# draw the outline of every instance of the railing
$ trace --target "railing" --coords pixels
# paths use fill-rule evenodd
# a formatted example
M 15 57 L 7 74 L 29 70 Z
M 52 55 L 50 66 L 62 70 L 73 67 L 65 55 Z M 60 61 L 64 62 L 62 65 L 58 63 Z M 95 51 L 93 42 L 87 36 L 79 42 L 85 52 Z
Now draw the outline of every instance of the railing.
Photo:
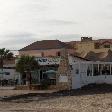
M 4 79 L 2 80 L 0 80 L 0 86 L 6 86 L 4 87 L 10 86 L 14 86 L 18 85 L 18 80 L 8 79 L 9 80 Z

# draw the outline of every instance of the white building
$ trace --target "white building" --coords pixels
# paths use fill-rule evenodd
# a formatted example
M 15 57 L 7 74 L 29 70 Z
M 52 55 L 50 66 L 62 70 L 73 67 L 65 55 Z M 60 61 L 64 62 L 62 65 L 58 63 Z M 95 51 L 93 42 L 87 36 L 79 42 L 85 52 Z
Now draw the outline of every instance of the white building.
M 89 84 L 95 83 L 97 84 L 101 84 L 105 83 L 108 84 L 112 84 L 112 63 L 110 62 L 96 62 L 91 61 L 87 62 L 78 62 L 72 63 L 72 68 L 71 72 L 72 78 L 72 89 L 77 89 Z

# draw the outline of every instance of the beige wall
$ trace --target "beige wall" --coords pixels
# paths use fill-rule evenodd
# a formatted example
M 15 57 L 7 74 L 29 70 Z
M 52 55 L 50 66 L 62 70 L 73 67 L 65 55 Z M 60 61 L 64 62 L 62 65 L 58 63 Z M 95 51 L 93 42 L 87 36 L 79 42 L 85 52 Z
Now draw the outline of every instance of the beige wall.
M 32 56 L 41 57 L 43 53 L 45 57 L 52 56 L 57 56 L 57 52 L 61 52 L 63 50 L 61 49 L 50 49 L 48 50 L 37 50 L 23 51 L 19 51 L 19 55 L 21 56 L 22 55 L 27 55 Z M 75 52 L 74 51 L 73 49 L 69 49 L 68 51 L 70 54 Z
M 75 45 L 77 46 L 74 47 L 78 48 L 76 50 L 76 52 L 82 53 L 80 52 L 85 52 L 94 51 L 94 42 L 81 42 Z
M 112 48 L 101 48 L 99 49 L 95 49 L 94 51 L 95 53 L 104 52 L 108 52 L 109 49 L 112 50 Z
M 109 49 L 112 50 L 112 46 L 111 48 L 104 48 L 102 47 L 98 49 L 95 49 L 94 45 L 94 41 L 90 41 L 88 42 L 82 42 L 78 43 L 74 46 L 76 49 L 77 47 L 76 52 L 80 53 L 84 52 L 87 53 L 91 51 L 95 52 L 96 53 L 103 52 L 107 52 Z

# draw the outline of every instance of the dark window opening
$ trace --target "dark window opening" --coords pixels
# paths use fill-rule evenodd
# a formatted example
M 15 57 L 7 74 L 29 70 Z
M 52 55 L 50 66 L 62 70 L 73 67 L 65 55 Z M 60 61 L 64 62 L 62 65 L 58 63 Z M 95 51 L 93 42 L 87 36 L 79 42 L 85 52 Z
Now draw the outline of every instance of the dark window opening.
M 61 56 L 61 53 L 59 52 L 56 53 L 57 56 Z
M 5 75 L 10 75 L 10 72 L 5 72 Z
M 104 45 L 104 48 L 110 48 L 110 45 Z
M 99 74 L 98 65 L 97 64 L 93 64 L 93 76 L 98 76 Z
M 71 64 L 70 66 L 70 70 L 73 70 L 73 66 Z
M 99 43 L 95 43 L 94 47 L 95 45 L 95 49 L 99 49 L 100 47 Z
M 89 65 L 87 71 L 87 76 L 92 76 L 92 65 Z
M 42 57 L 44 57 L 44 53 L 42 52 L 41 56 L 42 54 Z

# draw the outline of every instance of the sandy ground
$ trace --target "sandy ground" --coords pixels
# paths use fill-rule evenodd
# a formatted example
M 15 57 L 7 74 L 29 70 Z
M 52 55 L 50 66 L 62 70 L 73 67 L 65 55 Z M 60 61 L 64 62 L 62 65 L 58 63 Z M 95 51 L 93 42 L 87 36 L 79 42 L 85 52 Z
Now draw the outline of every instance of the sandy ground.
M 90 95 L 68 96 L 55 97 L 43 98 L 42 100 L 38 100 L 38 97 L 33 97 L 28 99 L 34 99 L 30 101 L 30 100 L 28 101 L 24 99 L 15 100 L 6 102 L 0 102 L 0 112 L 112 112 L 112 93 L 106 93 L 104 94 L 94 94 Z
M 52 90 L 41 91 L 37 91 L 25 90 L 11 90 L 10 87 L 3 87 L 5 88 L 1 87 L 0 88 L 0 97 L 9 96 L 13 96 L 25 94 L 32 93 L 46 93 L 44 92 L 49 93 L 51 93 L 55 91 L 54 89 L 54 91 Z
M 78 92 L 76 92 L 70 96 L 63 95 L 45 96 L 28 96 L 27 98 L 23 98 L 15 99 L 8 101 L 0 101 L 0 112 L 112 112 L 112 87 L 109 88 L 105 87 L 104 89 L 103 85 L 101 89 L 98 88 L 94 89 L 89 89 L 82 90 Z M 7 90 L 0 90 L 0 96 L 4 94 L 3 93 L 7 95 L 8 93 L 8 95 L 14 93 L 12 94 L 22 93 L 23 91 Z M 28 92 L 27 90 L 26 92 Z

